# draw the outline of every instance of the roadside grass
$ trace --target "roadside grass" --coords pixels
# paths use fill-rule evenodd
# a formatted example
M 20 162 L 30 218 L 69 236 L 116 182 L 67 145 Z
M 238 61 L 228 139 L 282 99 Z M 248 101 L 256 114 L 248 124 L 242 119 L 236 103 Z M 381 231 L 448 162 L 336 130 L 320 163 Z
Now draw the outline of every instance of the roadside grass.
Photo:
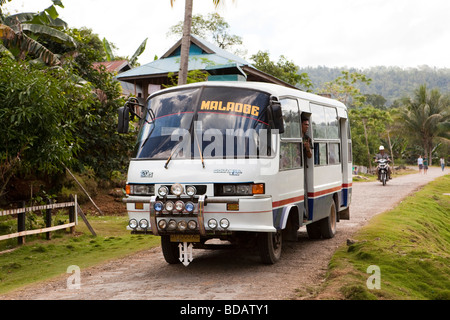
M 354 243 L 339 248 L 330 262 L 326 281 L 321 292 L 326 299 L 366 300 L 374 299 L 405 300 L 450 300 L 450 196 L 445 194 L 450 192 L 450 175 L 446 175 L 435 180 L 413 195 L 404 200 L 395 209 L 375 216 L 368 225 L 359 230 L 354 238 Z M 372 276 L 376 274 L 368 270 L 369 265 L 379 267 L 381 289 L 369 289 L 368 283 L 375 284 Z
M 46 280 L 66 273 L 69 266 L 76 265 L 82 269 L 102 263 L 112 259 L 120 258 L 159 245 L 159 238 L 149 235 L 133 235 L 126 230 L 127 220 L 126 216 L 88 216 L 88 220 L 96 232 L 98 237 L 93 237 L 81 219 L 74 235 L 64 230 L 52 232 L 52 240 L 45 240 L 45 234 L 34 236 L 27 236 L 26 244 L 5 253 L 0 254 L 0 294 L 37 282 Z M 13 241 L 17 244 L 17 239 L 12 239 L 3 242 Z M 4 250 L 7 245 L 2 244 Z

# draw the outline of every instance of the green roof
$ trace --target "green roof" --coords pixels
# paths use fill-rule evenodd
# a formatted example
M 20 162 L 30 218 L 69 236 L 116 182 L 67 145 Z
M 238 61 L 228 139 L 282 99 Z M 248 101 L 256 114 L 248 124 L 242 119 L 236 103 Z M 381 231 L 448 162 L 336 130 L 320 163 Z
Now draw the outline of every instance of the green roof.
M 247 66 L 251 66 L 251 64 L 245 60 L 227 51 L 220 48 L 215 45 L 193 35 L 191 35 L 191 40 L 189 64 L 189 70 L 208 70 L 221 69 L 226 66 L 229 67 L 232 65 L 239 67 L 246 65 Z M 168 51 L 159 59 L 119 74 L 116 79 L 123 80 L 134 78 L 148 77 L 170 73 L 171 72 L 179 72 L 180 55 L 181 39 Z

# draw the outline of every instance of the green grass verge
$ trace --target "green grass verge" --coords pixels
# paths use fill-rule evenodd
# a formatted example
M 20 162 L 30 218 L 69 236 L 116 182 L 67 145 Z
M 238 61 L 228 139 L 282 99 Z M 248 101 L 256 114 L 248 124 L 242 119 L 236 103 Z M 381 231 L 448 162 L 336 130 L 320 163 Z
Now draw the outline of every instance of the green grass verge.
M 45 280 L 66 273 L 69 266 L 74 265 L 85 268 L 113 259 L 123 257 L 133 253 L 159 245 L 159 237 L 148 235 L 132 235 L 125 229 L 128 219 L 124 216 L 88 216 L 88 220 L 97 233 L 97 237 L 92 236 L 80 217 L 79 224 L 76 228 L 76 234 L 72 235 L 64 231 L 52 232 L 52 240 L 45 240 L 44 235 L 27 237 L 26 244 L 10 252 L 0 254 L 0 294 L 13 290 L 32 283 Z M 8 240 L 17 243 L 17 239 Z
M 445 194 L 450 192 L 450 175 L 446 175 L 429 184 L 412 196 L 406 199 L 394 209 L 376 216 L 354 236 L 356 243 L 339 248 L 330 262 L 327 280 L 324 287 L 324 291 L 331 290 L 337 294 L 334 298 L 354 299 L 361 300 L 365 299 L 420 300 L 433 300 L 450 299 L 450 196 Z M 367 268 L 372 265 L 379 267 L 381 289 L 369 289 L 366 282 L 374 273 L 368 272 Z M 371 278 L 370 283 L 375 284 Z

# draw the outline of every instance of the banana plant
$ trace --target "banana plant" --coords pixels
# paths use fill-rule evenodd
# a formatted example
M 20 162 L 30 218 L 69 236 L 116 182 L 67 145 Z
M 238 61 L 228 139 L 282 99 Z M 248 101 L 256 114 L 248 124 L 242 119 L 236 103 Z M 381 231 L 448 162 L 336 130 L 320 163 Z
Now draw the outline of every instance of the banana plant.
M 129 64 L 132 66 L 134 66 L 136 62 L 138 57 L 145 51 L 146 45 L 148 38 L 146 38 L 140 45 L 131 58 L 130 57 Z M 115 60 L 115 57 L 111 48 L 110 44 L 106 38 L 103 38 L 102 42 L 104 50 L 106 55 L 107 61 L 111 61 Z
M 10 57 L 14 56 L 17 60 L 24 60 L 28 53 L 42 60 L 49 65 L 60 65 L 61 63 L 57 55 L 52 52 L 41 43 L 33 38 L 40 35 L 51 38 L 52 40 L 63 43 L 68 46 L 76 48 L 76 44 L 72 37 L 63 32 L 67 25 L 64 21 L 58 18 L 58 13 L 55 6 L 63 7 L 61 0 L 52 0 L 53 4 L 42 12 L 34 13 L 22 13 L 6 16 L 0 11 L 0 52 L 4 52 Z M 1 4 L 5 4 L 5 0 L 2 0 Z

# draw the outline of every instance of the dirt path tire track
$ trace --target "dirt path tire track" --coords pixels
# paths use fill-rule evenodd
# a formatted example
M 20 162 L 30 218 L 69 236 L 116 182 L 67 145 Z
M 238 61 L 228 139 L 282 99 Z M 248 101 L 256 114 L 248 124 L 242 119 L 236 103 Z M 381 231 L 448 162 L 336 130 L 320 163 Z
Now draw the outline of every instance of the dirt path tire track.
M 1 296 L 0 299 L 35 299 L 66 300 L 75 299 L 104 300 L 111 299 L 126 300 L 130 299 L 163 300 L 271 300 L 299 298 L 299 292 L 307 299 L 309 293 L 319 288 L 324 279 L 328 263 L 335 250 L 340 246 L 375 215 L 392 208 L 408 195 L 443 174 L 439 168 L 430 168 L 427 175 L 413 174 L 396 178 L 391 181 L 384 187 L 378 182 L 354 183 L 351 210 L 351 220 L 338 222 L 338 234 L 331 240 L 309 240 L 304 227 L 299 230 L 297 242 L 288 242 L 284 244 L 281 261 L 272 266 L 262 265 L 256 250 L 250 252 L 244 249 L 234 250 L 194 250 L 194 261 L 187 267 L 181 265 L 169 265 L 164 261 L 160 247 L 138 253 L 122 259 L 114 260 L 98 266 L 81 270 L 81 289 L 67 289 L 67 274 L 46 283 L 35 285 Z

